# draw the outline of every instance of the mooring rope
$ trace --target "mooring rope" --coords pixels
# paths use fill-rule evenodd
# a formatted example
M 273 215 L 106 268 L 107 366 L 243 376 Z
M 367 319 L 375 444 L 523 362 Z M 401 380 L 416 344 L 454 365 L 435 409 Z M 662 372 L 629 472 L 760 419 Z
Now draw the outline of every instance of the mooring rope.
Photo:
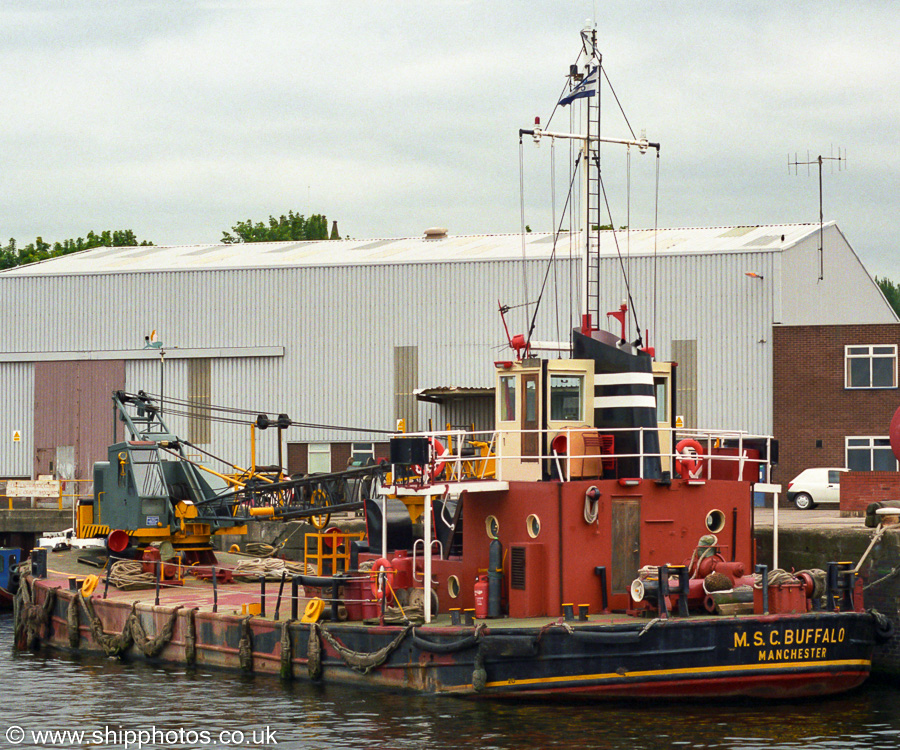
M 290 626 L 293 620 L 287 620 L 282 622 L 281 628 L 280 649 L 280 675 L 281 679 L 286 680 L 292 679 L 293 675 L 292 660 L 292 652 L 293 654 Z
M 239 643 L 239 661 L 241 669 L 247 672 L 253 672 L 252 633 L 250 626 L 250 621 L 253 616 L 247 616 L 241 622 L 241 635 Z
M 50 618 L 55 602 L 59 587 L 48 590 L 46 598 L 43 604 L 35 604 L 33 591 L 29 587 L 26 581 L 21 581 L 14 600 L 15 606 L 15 618 L 14 641 L 19 648 L 33 649 L 39 645 L 42 636 L 41 631 L 49 626 Z
M 373 652 L 359 652 L 348 648 L 317 622 L 312 624 L 317 634 L 324 638 L 341 657 L 348 666 L 361 673 L 366 674 L 373 669 L 385 663 L 390 655 L 402 642 L 413 628 L 411 624 L 407 625 L 389 644 Z
M 77 649 L 80 644 L 80 628 L 79 607 L 76 599 L 80 594 L 74 592 L 70 599 L 67 610 L 67 632 L 69 646 L 73 649 Z

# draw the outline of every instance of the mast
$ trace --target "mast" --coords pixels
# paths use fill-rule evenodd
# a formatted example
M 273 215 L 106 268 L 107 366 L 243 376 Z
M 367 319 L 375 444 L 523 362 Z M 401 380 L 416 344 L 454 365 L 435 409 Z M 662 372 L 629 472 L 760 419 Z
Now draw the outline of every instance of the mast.
M 602 57 L 597 49 L 597 33 L 594 27 L 589 26 L 581 31 L 583 54 L 586 61 L 580 68 L 577 63 L 570 65 L 569 76 L 572 86 L 557 104 L 565 107 L 578 99 L 587 98 L 586 115 L 586 132 L 580 133 L 555 132 L 542 129 L 539 118 L 535 118 L 535 129 L 519 129 L 519 138 L 529 134 L 537 145 L 545 137 L 581 141 L 578 162 L 573 168 L 581 168 L 584 229 L 584 244 L 582 258 L 582 275 L 583 283 L 581 308 L 583 333 L 589 334 L 591 328 L 596 330 L 600 320 L 600 229 L 604 203 L 600 171 L 600 143 L 611 143 L 636 147 L 643 155 L 649 147 L 659 151 L 660 144 L 648 141 L 646 137 L 616 138 L 602 137 L 600 133 L 601 104 L 599 91 L 602 72 Z
M 600 202 L 599 168 L 600 148 L 599 140 L 600 134 L 600 69 L 602 57 L 597 50 L 597 33 L 595 27 L 586 27 L 581 33 L 583 47 L 587 58 L 585 76 L 589 76 L 593 70 L 597 70 L 597 86 L 595 92 L 586 98 L 586 138 L 584 142 L 583 155 L 584 168 L 583 213 L 585 223 L 584 234 L 582 312 L 583 328 L 598 326 L 600 321 L 599 276 Z M 592 143 L 592 134 L 597 141 Z

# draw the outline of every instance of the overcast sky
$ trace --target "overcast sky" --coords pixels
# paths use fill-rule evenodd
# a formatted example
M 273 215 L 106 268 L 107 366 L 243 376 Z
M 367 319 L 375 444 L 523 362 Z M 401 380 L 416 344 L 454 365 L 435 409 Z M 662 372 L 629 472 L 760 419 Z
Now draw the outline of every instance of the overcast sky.
M 815 173 L 788 174 L 788 154 L 830 155 L 832 146 L 848 149 L 848 171 L 824 171 L 825 219 L 836 220 L 871 273 L 900 279 L 900 258 L 894 246 L 900 209 L 900 144 L 896 134 L 900 104 L 900 4 L 893 2 L 716 2 L 393 0 L 389 2 L 273 0 L 120 0 L 5 0 L 0 6 L 0 67 L 2 78 L 0 237 L 29 243 L 40 233 L 49 242 L 108 228 L 129 228 L 158 244 L 214 242 L 239 219 L 261 219 L 293 210 L 338 220 L 341 234 L 359 238 L 419 236 L 426 227 L 444 225 L 454 234 L 516 232 L 520 226 L 518 129 L 548 117 L 560 93 L 585 20 L 595 17 L 606 70 L 634 129 L 661 143 L 659 225 L 671 227 L 818 221 L 818 182 Z M 526 222 L 536 231 L 551 229 L 549 144 L 525 149 Z M 633 159 L 632 224 L 653 226 L 653 158 Z M 606 180 L 623 184 L 625 160 L 622 151 L 604 150 Z M 621 120 L 608 119 L 607 135 L 626 135 Z M 565 181 L 564 153 L 558 151 L 557 182 Z M 614 222 L 625 224 L 620 187 Z M 569 115 L 562 113 L 551 124 L 567 130 Z

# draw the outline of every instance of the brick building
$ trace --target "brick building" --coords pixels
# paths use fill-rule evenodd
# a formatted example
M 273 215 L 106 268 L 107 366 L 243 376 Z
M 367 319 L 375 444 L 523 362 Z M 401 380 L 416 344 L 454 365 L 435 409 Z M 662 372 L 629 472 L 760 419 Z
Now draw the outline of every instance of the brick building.
M 900 404 L 898 385 L 898 346 L 900 342 L 900 323 L 859 325 L 785 325 L 773 327 L 773 434 L 780 440 L 781 458 L 776 479 L 785 485 L 803 469 L 814 467 L 847 467 L 854 471 L 897 472 L 898 465 L 889 445 L 888 430 L 891 418 Z

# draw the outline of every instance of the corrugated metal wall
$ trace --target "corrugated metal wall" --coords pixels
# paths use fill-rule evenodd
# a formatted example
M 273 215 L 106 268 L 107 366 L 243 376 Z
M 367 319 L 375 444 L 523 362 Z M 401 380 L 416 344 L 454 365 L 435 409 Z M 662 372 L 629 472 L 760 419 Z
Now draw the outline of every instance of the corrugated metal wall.
M 157 308 L 167 311 L 163 320 L 137 316 L 103 336 L 101 327 L 81 348 L 128 348 L 120 329 L 133 327 L 132 346 L 140 350 L 145 332 L 155 329 L 166 347 L 165 394 L 187 399 L 189 391 L 188 365 L 173 348 L 284 346 L 284 357 L 216 358 L 211 365 L 211 403 L 289 415 L 294 421 L 360 429 L 356 430 L 292 427 L 285 438 L 293 442 L 385 439 L 376 430 L 393 430 L 395 417 L 394 389 L 394 347 L 418 347 L 418 388 L 451 385 L 491 387 L 494 359 L 508 355 L 496 301 L 516 305 L 523 303 L 521 262 L 493 262 L 221 271 L 123 275 L 116 278 L 137 298 L 155 295 Z M 213 423 L 210 438 L 211 451 L 243 465 L 249 463 L 249 427 Z M 126 389 L 158 393 L 160 382 L 159 360 L 133 360 L 126 363 Z M 98 289 L 107 287 L 104 277 L 84 277 L 84 298 L 100 301 L 91 318 L 109 315 L 120 300 L 115 293 L 105 305 Z M 556 338 L 555 307 L 552 289 L 546 293 L 534 336 Z M 453 415 L 461 423 L 491 424 L 490 408 L 480 401 Z M 257 463 L 274 463 L 278 457 L 275 431 L 259 435 Z M 527 262 L 530 297 L 536 300 L 546 268 L 543 261 Z M 526 309 L 517 307 L 507 315 L 512 332 L 526 332 Z M 187 435 L 189 423 L 170 408 L 165 419 L 176 433 Z M 420 426 L 437 415 L 432 405 L 417 404 Z M 565 339 L 567 326 L 564 320 L 558 328 Z M 57 331 L 63 341 L 70 334 L 65 330 Z M 565 269 L 557 276 L 568 279 Z
M 641 328 L 650 328 L 649 344 L 655 347 L 658 360 L 673 359 L 671 341 L 696 339 L 698 402 L 697 425 L 710 429 L 739 429 L 767 434 L 772 428 L 771 400 L 772 354 L 771 330 L 776 286 L 773 282 L 775 252 L 750 252 L 740 254 L 715 254 L 692 257 L 664 255 L 631 259 L 630 285 Z M 625 300 L 626 292 L 617 260 L 604 259 L 601 269 L 601 299 Z M 635 334 L 633 317 L 629 327 L 629 339 Z M 747 277 L 746 272 L 756 272 L 762 279 Z
M 185 400 L 190 392 L 187 360 L 179 358 L 177 349 L 284 346 L 284 357 L 215 357 L 210 368 L 211 402 L 273 413 L 285 412 L 296 421 L 361 429 L 356 433 L 333 428 L 290 428 L 287 441 L 385 439 L 371 430 L 392 430 L 394 425 L 394 347 L 418 347 L 418 387 L 493 385 L 493 361 L 510 356 L 496 302 L 517 306 L 524 302 L 522 261 L 451 263 L 139 273 L 69 277 L 0 277 L 0 309 L 8 323 L 0 337 L 1 352 L 142 350 L 145 336 L 155 329 L 166 348 L 165 393 Z M 765 431 L 771 426 L 771 344 L 766 341 L 773 310 L 772 252 L 695 257 L 661 256 L 655 264 L 652 258 L 631 259 L 631 286 L 642 327 L 649 327 L 659 358 L 670 358 L 672 339 L 697 339 L 700 424 Z M 27 475 L 31 467 L 33 380 L 31 364 L 0 364 L 0 428 L 23 430 L 22 451 L 0 451 L 0 473 Z M 577 319 L 580 261 L 562 259 L 550 274 L 533 337 L 540 340 L 568 339 L 570 309 Z M 213 424 L 209 444 L 214 453 L 249 464 L 249 427 Z M 161 378 L 158 360 L 126 360 L 126 389 L 158 392 Z M 613 310 L 625 296 L 617 259 L 602 260 L 601 296 Z M 537 299 L 547 270 L 544 260 L 525 262 L 530 303 Z M 492 421 L 489 407 L 480 403 L 452 416 L 459 423 Z M 260 436 L 258 463 L 276 462 L 275 430 Z M 515 307 L 507 314 L 511 333 L 526 333 L 529 308 Z M 432 405 L 418 404 L 420 425 L 438 414 Z M 188 420 L 171 413 L 171 428 L 187 436 Z M 769 278 L 762 282 L 744 276 L 751 270 Z
M 122 360 L 41 361 L 34 364 L 34 463 L 31 469 L 34 475 L 53 473 L 60 470 L 60 449 L 71 449 L 71 470 L 67 478 L 91 481 L 93 462 L 106 459 L 114 422 L 110 396 L 111 392 L 124 386 L 124 364 Z
M 34 448 L 33 431 L 34 399 L 34 367 L 33 363 L 2 362 L 0 366 L 0 477 L 31 477 Z M 19 433 L 20 441 L 14 442 L 14 433 Z

